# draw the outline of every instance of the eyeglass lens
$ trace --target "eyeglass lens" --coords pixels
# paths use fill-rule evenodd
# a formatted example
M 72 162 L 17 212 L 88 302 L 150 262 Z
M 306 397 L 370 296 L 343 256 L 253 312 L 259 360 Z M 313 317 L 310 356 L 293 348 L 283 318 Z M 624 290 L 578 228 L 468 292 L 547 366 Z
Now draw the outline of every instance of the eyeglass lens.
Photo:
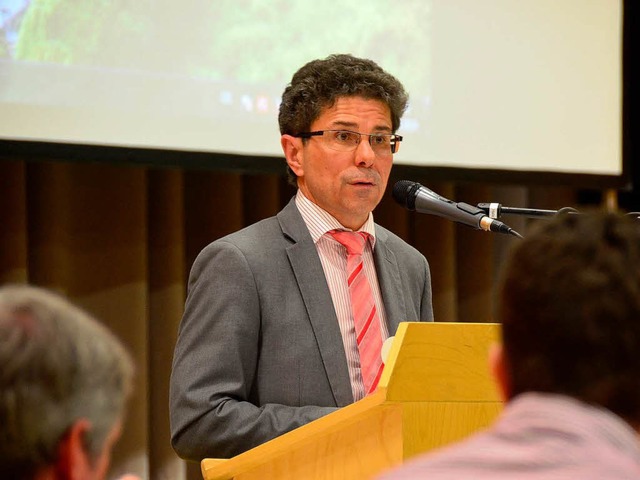
M 334 149 L 340 151 L 351 151 L 356 149 L 360 142 L 362 136 L 367 136 L 372 149 L 377 155 L 390 155 L 396 150 L 397 144 L 395 135 L 385 134 L 365 134 L 356 132 L 340 130 L 328 130 L 324 132 L 323 137 L 329 146 Z

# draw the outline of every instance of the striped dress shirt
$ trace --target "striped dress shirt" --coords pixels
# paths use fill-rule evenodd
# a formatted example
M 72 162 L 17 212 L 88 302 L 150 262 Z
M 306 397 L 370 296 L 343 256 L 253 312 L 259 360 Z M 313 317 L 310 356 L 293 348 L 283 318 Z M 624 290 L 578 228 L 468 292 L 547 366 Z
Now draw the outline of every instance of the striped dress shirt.
M 413 480 L 417 479 L 444 480 L 631 480 L 640 479 L 640 439 L 638 434 L 631 426 L 609 410 L 587 404 L 567 396 L 532 392 L 519 395 L 507 403 L 504 410 L 495 423 L 485 431 L 472 436 L 463 441 L 408 461 L 405 465 L 382 475 L 378 480 Z
M 347 280 L 346 267 L 347 262 L 346 249 L 326 232 L 336 229 L 351 230 L 341 225 L 339 221 L 327 212 L 309 200 L 299 189 L 295 201 L 298 208 L 316 246 L 324 271 L 338 320 L 347 361 L 353 395 L 356 401 L 365 397 L 365 390 L 360 369 L 360 359 L 356 339 L 356 335 Z M 373 215 L 369 214 L 367 221 L 359 230 L 367 233 L 371 236 L 362 255 L 365 274 L 371 286 L 379 316 L 383 342 L 388 336 L 388 331 L 385 312 L 373 258 L 373 249 L 375 245 L 375 231 Z

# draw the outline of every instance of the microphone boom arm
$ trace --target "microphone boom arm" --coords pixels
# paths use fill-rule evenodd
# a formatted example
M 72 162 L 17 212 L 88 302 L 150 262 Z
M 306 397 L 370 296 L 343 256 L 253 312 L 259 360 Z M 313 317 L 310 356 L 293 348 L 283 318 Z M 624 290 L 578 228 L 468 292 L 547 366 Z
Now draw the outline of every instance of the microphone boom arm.
M 560 213 L 578 213 L 578 211 L 571 207 L 565 207 L 558 210 L 535 209 L 515 207 L 505 207 L 498 203 L 480 203 L 476 206 L 486 213 L 491 218 L 496 219 L 503 215 L 518 215 L 530 218 L 538 218 L 556 215 Z

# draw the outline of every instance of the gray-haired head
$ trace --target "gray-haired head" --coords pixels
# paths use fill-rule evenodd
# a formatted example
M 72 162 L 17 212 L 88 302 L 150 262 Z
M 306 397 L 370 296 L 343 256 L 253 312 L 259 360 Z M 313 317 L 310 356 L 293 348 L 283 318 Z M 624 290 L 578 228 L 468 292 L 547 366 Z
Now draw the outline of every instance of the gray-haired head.
M 70 303 L 62 297 L 40 288 L 22 285 L 0 287 L 0 465 L 6 478 L 29 478 L 39 469 L 55 462 L 59 442 L 78 419 L 87 419 L 92 427 L 84 440 L 86 451 L 90 458 L 96 458 L 102 450 L 107 436 L 122 418 L 126 400 L 131 390 L 133 371 L 133 363 L 127 351 L 111 332 L 88 314 Z

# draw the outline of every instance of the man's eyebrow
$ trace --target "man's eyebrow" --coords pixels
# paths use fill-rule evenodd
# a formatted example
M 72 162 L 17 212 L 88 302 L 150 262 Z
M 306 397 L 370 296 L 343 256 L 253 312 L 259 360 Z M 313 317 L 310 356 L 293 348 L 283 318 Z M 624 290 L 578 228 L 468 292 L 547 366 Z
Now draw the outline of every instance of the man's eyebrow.
M 330 123 L 331 128 L 337 127 L 346 129 L 350 129 L 357 132 L 358 124 L 354 122 L 342 121 L 338 120 Z M 393 130 L 388 126 L 383 124 L 381 125 L 377 125 L 373 127 L 373 132 L 385 133 L 389 133 Z
M 347 129 L 354 129 L 354 131 L 357 127 L 357 123 L 353 122 L 343 121 L 338 120 L 330 123 L 331 128 L 338 127 L 339 127 Z

